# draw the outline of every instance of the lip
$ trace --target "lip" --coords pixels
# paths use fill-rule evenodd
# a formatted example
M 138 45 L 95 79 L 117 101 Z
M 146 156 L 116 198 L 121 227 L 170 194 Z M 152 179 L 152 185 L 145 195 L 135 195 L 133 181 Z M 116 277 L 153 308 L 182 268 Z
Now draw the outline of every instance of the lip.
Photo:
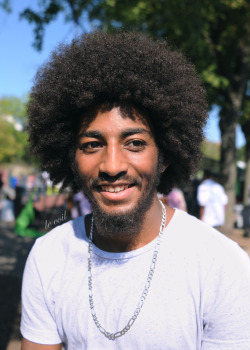
M 99 184 L 98 187 L 99 191 L 103 191 L 116 192 L 122 191 L 135 185 L 131 183 L 106 183 L 104 184 Z
M 135 190 L 136 188 L 136 186 L 132 186 L 132 187 L 129 187 L 121 191 L 117 192 L 113 192 L 105 191 L 100 188 L 100 190 L 99 192 L 103 198 L 109 201 L 113 201 L 117 202 L 122 201 L 129 199 L 129 198 Z M 109 184 L 108 186 L 114 187 L 117 187 L 128 186 L 128 184 L 119 184 L 119 185 L 117 184 L 114 186 L 114 183 L 113 186 Z M 131 184 L 129 185 L 131 186 Z M 105 186 L 107 186 L 106 184 Z
M 132 186 L 135 184 L 132 182 L 101 182 L 103 183 L 98 183 L 97 187 L 108 186 L 114 187 L 121 186 Z

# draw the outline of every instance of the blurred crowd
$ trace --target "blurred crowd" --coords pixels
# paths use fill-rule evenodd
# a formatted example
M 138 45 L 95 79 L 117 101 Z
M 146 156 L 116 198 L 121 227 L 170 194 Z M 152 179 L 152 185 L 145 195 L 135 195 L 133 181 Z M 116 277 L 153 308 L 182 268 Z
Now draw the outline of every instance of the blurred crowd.
M 10 171 L 3 168 L 0 172 L 0 221 L 14 224 L 15 231 L 18 235 L 37 237 L 47 232 L 58 225 L 82 215 L 86 215 L 91 212 L 91 205 L 82 192 L 74 193 L 70 190 L 60 191 L 60 186 L 53 186 L 48 173 L 42 172 L 27 175 L 13 176 Z M 194 178 L 180 188 L 175 188 L 166 196 L 159 193 L 158 196 L 164 203 L 172 207 L 185 211 L 194 216 L 219 229 L 224 224 L 225 218 L 225 208 L 227 204 L 227 197 L 223 188 L 218 182 L 214 174 L 209 171 L 205 171 L 203 179 L 201 180 Z
M 0 171 L 0 221 L 3 222 L 13 224 L 16 233 L 23 236 L 28 236 L 37 237 L 60 224 L 81 215 L 85 215 L 91 212 L 91 207 L 87 199 L 80 193 L 72 193 L 70 190 L 60 191 L 60 186 L 53 186 L 48 173 L 44 172 L 33 174 L 13 176 L 7 168 Z

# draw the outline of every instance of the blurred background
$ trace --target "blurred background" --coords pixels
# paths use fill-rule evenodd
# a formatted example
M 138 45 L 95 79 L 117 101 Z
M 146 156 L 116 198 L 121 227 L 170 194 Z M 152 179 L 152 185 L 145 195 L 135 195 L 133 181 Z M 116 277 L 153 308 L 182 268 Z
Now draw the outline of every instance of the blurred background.
M 249 247 L 250 207 L 250 2 L 246 0 L 105 0 L 0 0 L 0 134 L 0 247 L 0 287 L 3 294 L 0 298 L 2 319 L 0 323 L 0 349 L 20 348 L 20 335 L 18 331 L 20 282 L 26 257 L 35 239 L 57 225 L 72 218 L 72 207 L 78 208 L 80 200 L 69 192 L 60 193 L 59 189 L 52 186 L 48 174 L 40 171 L 38 161 L 30 154 L 25 127 L 27 123 L 26 105 L 34 76 L 37 70 L 48 58 L 52 50 L 61 42 L 70 42 L 76 35 L 94 30 L 114 31 L 122 28 L 141 31 L 155 38 L 166 38 L 172 46 L 182 51 L 195 66 L 206 88 L 210 107 L 208 124 L 205 129 L 206 138 L 202 146 L 204 158 L 200 165 L 200 170 L 191 178 L 190 182 L 180 186 L 185 198 L 187 211 L 194 215 L 199 216 L 196 199 L 197 188 L 202 180 L 204 170 L 209 170 L 215 174 L 218 181 L 224 188 L 228 197 L 225 223 L 222 232 L 239 242 L 242 247 L 248 251 Z

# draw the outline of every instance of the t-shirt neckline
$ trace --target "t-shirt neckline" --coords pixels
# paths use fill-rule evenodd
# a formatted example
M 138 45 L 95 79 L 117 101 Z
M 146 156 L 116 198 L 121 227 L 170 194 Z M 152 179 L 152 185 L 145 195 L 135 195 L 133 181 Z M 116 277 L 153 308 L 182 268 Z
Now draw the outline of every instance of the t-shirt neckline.
M 92 246 L 93 248 L 93 253 L 98 256 L 107 259 L 115 260 L 130 259 L 146 253 L 147 252 L 153 250 L 157 241 L 158 237 L 158 234 L 157 237 L 150 242 L 144 246 L 140 248 L 127 252 L 110 252 L 99 249 L 98 247 L 93 244 Z M 165 226 L 164 233 L 166 234 L 169 229 L 169 226 L 171 226 L 176 216 L 179 211 L 175 209 L 175 211 L 170 221 L 166 227 Z M 85 223 L 84 226 L 85 231 L 84 233 L 88 243 L 88 238 L 86 234 L 86 232 Z

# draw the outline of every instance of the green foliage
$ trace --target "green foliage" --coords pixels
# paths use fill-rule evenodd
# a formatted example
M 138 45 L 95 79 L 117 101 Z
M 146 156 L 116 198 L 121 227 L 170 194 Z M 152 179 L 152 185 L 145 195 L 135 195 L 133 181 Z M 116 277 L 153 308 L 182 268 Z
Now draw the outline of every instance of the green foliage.
M 208 142 L 210 141 L 205 140 L 202 145 L 202 151 L 205 157 L 211 159 L 215 161 L 219 161 L 220 159 L 220 144 L 218 143 Z
M 80 20 L 82 16 L 87 10 L 92 1 L 88 0 L 46 0 L 38 2 L 38 11 L 36 11 L 31 8 L 27 8 L 23 10 L 20 14 L 20 19 L 26 19 L 30 24 L 34 25 L 34 40 L 33 45 L 38 51 L 42 50 L 43 43 L 43 39 L 46 25 L 57 18 L 60 13 L 63 12 L 65 16 L 65 21 L 70 21 L 81 27 L 83 31 L 85 29 Z
M 8 13 L 12 12 L 11 11 L 10 3 L 9 0 L 2 0 L 0 3 L 0 8 L 1 8 Z
M 46 0 L 40 1 L 36 0 L 36 11 L 31 7 L 24 9 L 19 16 L 35 26 L 34 31 L 35 36 L 34 45 L 37 50 L 42 50 L 44 32 L 47 24 L 56 19 L 59 14 L 63 13 L 66 21 L 70 21 L 84 29 L 84 23 L 87 14 L 89 21 L 96 28 L 100 28 L 107 31 L 123 28 L 142 31 L 156 38 L 167 38 L 170 43 L 183 51 L 195 65 L 203 80 L 207 90 L 210 104 L 216 103 L 225 109 L 235 109 L 234 103 L 240 110 L 245 98 L 246 83 L 249 78 L 250 70 L 250 0 L 244 0 L 156 0 Z M 6 10 L 10 11 L 10 0 L 1 0 L 0 6 Z M 234 116 L 239 122 L 239 111 Z
M 56 18 L 59 12 L 64 10 L 64 7 L 60 5 L 58 1 L 50 0 L 52 1 L 44 1 L 40 3 L 40 6 L 44 6 L 43 7 L 42 11 L 38 12 L 36 12 L 29 8 L 24 9 L 24 10 L 20 15 L 20 19 L 25 18 L 29 23 L 34 24 L 35 24 L 34 32 L 35 40 L 33 44 L 33 45 L 39 52 L 42 48 L 42 45 L 44 33 L 44 29 L 45 25 L 49 23 Z
M 236 157 L 237 161 L 245 161 L 246 159 L 245 155 L 246 149 L 245 150 L 246 146 L 242 146 L 242 147 L 237 149 L 236 152 Z
M 8 163 L 18 158 L 18 155 L 22 154 L 23 150 L 23 146 L 22 142 L 18 141 L 16 137 L 17 135 L 13 125 L 1 118 L 0 121 L 0 164 L 4 163 Z
M 208 83 L 212 88 L 219 89 L 223 89 L 229 86 L 229 80 L 226 78 L 222 76 L 217 75 L 216 72 L 216 66 L 217 65 L 213 64 L 209 66 L 208 66 L 206 70 L 203 71 L 201 75 L 204 81 Z
M 44 32 L 47 24 L 56 19 L 59 14 L 63 13 L 66 21 L 70 21 L 81 27 L 84 32 L 86 17 L 94 27 L 109 31 L 119 28 L 124 28 L 142 31 L 156 37 L 166 38 L 175 46 L 183 51 L 195 65 L 205 84 L 209 95 L 209 103 L 216 103 L 221 106 L 229 103 L 231 90 L 241 89 L 247 78 L 245 74 L 249 74 L 250 26 L 250 4 L 249 0 L 164 0 L 69 0 L 45 0 L 36 2 L 37 10 L 30 7 L 24 9 L 19 16 L 25 19 L 34 26 L 34 45 L 37 50 L 42 50 Z M 5 0 L 0 3 L 5 9 L 9 8 L 9 1 Z
M 14 97 L 10 96 L 12 97 L 4 97 L 0 98 L 0 115 L 10 115 L 14 117 L 15 118 L 20 119 L 25 125 L 27 122 L 27 113 L 26 109 L 27 97 L 20 98 Z
M 27 122 L 26 107 L 26 98 L 21 99 L 14 97 L 2 97 L 0 100 L 0 164 L 16 162 L 30 161 L 30 157 L 28 149 L 28 136 L 26 131 L 22 130 L 18 130 L 16 127 L 16 123 L 22 124 L 24 127 Z

